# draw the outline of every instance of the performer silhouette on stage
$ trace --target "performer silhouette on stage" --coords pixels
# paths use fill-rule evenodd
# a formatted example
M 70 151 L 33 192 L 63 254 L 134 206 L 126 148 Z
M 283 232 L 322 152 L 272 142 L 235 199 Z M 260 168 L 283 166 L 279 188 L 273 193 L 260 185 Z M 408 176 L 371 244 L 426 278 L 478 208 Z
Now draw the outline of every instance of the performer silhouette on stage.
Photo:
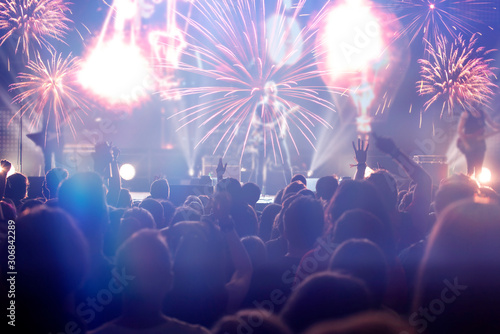
M 470 108 L 462 112 L 458 126 L 458 135 L 457 148 L 465 155 L 467 166 L 467 175 L 478 177 L 482 170 L 486 149 L 486 139 L 490 134 L 486 135 L 486 125 L 488 125 L 496 131 L 500 131 L 500 124 L 493 121 L 489 114 L 478 105 L 475 105 Z
M 41 132 L 32 133 L 27 135 L 34 143 L 42 149 L 44 158 L 45 172 L 46 173 L 54 167 L 60 167 L 63 160 L 63 149 L 64 145 L 62 133 L 57 127 L 54 115 L 50 115 L 50 108 L 45 108 L 43 113 L 43 126 Z M 52 166 L 52 158 L 54 155 L 55 166 Z
M 257 160 L 257 167 L 255 171 L 256 175 L 256 184 L 260 187 L 263 194 L 266 194 L 266 185 L 269 165 L 273 164 L 273 159 L 275 160 L 274 163 L 282 168 L 284 184 L 288 184 L 292 176 L 292 170 L 290 162 L 290 157 L 285 130 L 277 134 L 268 130 L 270 126 L 260 122 L 260 120 L 254 121 L 255 127 L 251 135 L 252 140 L 251 143 L 255 150 L 258 151 Z M 282 124 L 282 129 L 285 125 L 285 119 L 279 120 Z M 263 135 L 264 131 L 267 131 L 267 138 L 265 141 Z

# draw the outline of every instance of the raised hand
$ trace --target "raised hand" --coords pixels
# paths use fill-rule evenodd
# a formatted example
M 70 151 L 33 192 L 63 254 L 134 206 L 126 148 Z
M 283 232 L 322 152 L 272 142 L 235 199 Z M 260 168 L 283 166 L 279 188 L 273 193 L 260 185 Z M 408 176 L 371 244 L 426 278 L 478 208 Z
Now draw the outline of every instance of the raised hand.
M 227 162 L 224 166 L 221 158 L 220 157 L 218 165 L 216 169 L 217 178 L 218 180 L 222 179 L 223 176 L 226 171 L 227 166 Z
M 385 153 L 390 155 L 394 157 L 399 153 L 399 149 L 391 138 L 377 136 L 375 133 L 371 133 L 375 139 L 375 143 L 378 149 Z
M 224 192 L 219 192 L 221 193 L 217 193 L 214 195 L 213 204 L 213 212 L 215 217 L 219 220 L 225 221 L 230 215 L 231 204 L 231 200 L 228 194 Z
M 112 161 L 112 157 L 113 159 L 111 148 L 112 150 L 112 143 L 108 142 L 100 142 L 95 145 L 95 151 L 93 154 L 94 159 L 98 159 L 102 162 L 104 163 L 108 163 Z
M 365 141 L 358 138 L 357 147 L 356 146 L 354 140 L 352 143 L 355 154 L 355 158 L 358 164 L 366 164 L 367 154 L 367 150 L 368 152 L 369 144 L 367 140 L 365 146 Z

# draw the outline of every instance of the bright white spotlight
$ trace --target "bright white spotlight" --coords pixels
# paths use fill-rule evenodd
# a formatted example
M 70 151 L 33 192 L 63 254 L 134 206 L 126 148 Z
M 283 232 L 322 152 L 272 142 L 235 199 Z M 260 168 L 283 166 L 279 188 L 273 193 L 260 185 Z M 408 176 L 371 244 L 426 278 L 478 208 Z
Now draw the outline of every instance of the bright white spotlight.
M 14 174 L 15 173 L 16 173 L 15 167 L 12 165 L 11 164 L 11 168 L 10 170 L 7 174 L 7 178 L 8 177 Z
M 374 173 L 374 170 L 367 166 L 365 170 L 365 172 L 364 177 L 367 178 L 372 174 Z
M 385 48 L 384 38 L 380 20 L 372 9 L 374 6 L 370 0 L 346 0 L 334 6 L 330 9 L 328 15 L 325 19 L 326 25 L 323 43 L 328 47 L 327 60 L 327 65 L 330 70 L 329 75 L 336 77 L 344 75 L 348 72 L 353 72 L 365 70 L 380 60 L 381 55 Z
M 139 103 L 148 98 L 148 92 L 152 87 L 149 64 L 147 58 L 143 56 L 141 48 L 137 45 L 133 43 L 127 43 L 118 37 L 111 40 L 100 43 L 89 53 L 83 62 L 80 70 L 78 76 L 79 83 L 94 96 L 107 106 L 112 107 L 119 105 L 131 106 Z
M 307 173 L 307 177 L 310 178 L 313 174 L 314 171 L 313 170 L 309 170 Z
M 115 0 L 115 4 L 114 4 L 119 16 L 123 19 L 125 19 L 129 20 L 134 18 L 138 10 L 138 6 L 136 2 L 135 1 L 125 0 Z
M 192 177 L 192 175 L 193 177 L 195 173 L 193 168 L 189 168 L 188 173 L 188 175 Z
M 484 167 L 483 166 L 481 173 L 479 174 L 478 181 L 482 184 L 489 183 L 491 180 L 492 176 L 491 172 L 488 168 Z
M 119 170 L 121 178 L 122 178 L 127 181 L 131 180 L 135 177 L 136 173 L 135 167 L 133 165 L 129 164 L 123 164 L 120 168 L 120 170 Z

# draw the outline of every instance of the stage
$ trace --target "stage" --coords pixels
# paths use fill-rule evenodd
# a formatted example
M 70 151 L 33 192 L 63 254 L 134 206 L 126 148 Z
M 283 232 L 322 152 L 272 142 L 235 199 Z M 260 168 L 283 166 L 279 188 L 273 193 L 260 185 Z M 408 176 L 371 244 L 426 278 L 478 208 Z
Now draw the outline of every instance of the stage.
M 49 27 L 52 32 L 32 31 L 25 35 L 11 35 L 7 28 L 2 30 L 0 78 L 0 150 L 2 157 L 13 162 L 16 170 L 34 178 L 45 174 L 43 149 L 27 138 L 26 134 L 43 133 L 59 142 L 60 155 L 52 162 L 72 173 L 93 170 L 93 149 L 99 142 L 109 142 L 120 149 L 119 164 L 135 171 L 133 178 L 124 177 L 124 186 L 137 193 L 147 191 L 154 178 L 165 177 L 175 185 L 184 185 L 193 178 L 214 177 L 216 163 L 221 156 L 228 165 L 228 177 L 261 184 L 266 194 L 273 195 L 286 184 L 289 176 L 297 173 L 312 178 L 335 174 L 339 177 L 352 177 L 354 162 L 351 142 L 358 138 L 372 140 L 372 133 L 393 138 L 402 151 L 428 165 L 436 184 L 441 177 L 467 171 L 464 157 L 456 148 L 458 123 L 461 112 L 477 102 L 499 123 L 498 64 L 500 13 L 494 2 L 444 3 L 432 6 L 415 6 L 412 1 L 401 3 L 388 0 L 326 1 L 305 1 L 296 6 L 289 2 L 256 1 L 255 5 L 236 10 L 236 1 L 219 6 L 216 0 L 185 1 L 167 0 L 153 2 L 124 0 L 109 2 L 90 0 L 69 4 L 55 13 L 58 24 Z M 497 184 L 500 167 L 500 138 L 494 135 L 487 138 L 484 165 L 490 176 L 487 185 Z M 387 169 L 403 182 L 406 176 L 391 160 L 372 145 L 368 153 L 368 166 Z M 465 67 L 468 72 L 452 72 L 451 81 L 444 82 L 445 73 Z M 441 61 L 454 52 L 458 54 L 451 66 Z M 5 10 L 1 20 L 17 15 Z M 439 157 L 439 163 L 428 163 L 432 157 Z

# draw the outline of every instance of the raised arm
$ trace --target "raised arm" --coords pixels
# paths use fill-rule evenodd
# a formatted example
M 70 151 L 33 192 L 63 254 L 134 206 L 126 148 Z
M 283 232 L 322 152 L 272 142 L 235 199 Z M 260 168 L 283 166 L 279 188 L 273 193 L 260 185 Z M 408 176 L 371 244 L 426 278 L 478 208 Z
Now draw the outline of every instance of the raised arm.
M 121 188 L 121 178 L 119 172 L 118 164 L 117 160 L 120 153 L 120 150 L 116 147 L 113 146 L 111 149 L 111 153 L 112 157 L 110 164 L 110 170 L 109 187 L 107 196 L 107 200 L 108 204 L 112 206 L 116 206 L 118 202 L 119 195 Z
M 226 222 L 221 224 L 221 229 L 225 236 L 232 262 L 235 269 L 230 281 L 225 286 L 228 296 L 227 311 L 232 312 L 237 311 L 248 292 L 251 281 L 253 269 L 251 261 L 246 250 L 241 242 L 239 237 L 234 228 L 234 223 L 231 218 L 230 224 Z
M 241 242 L 239 237 L 234 228 L 234 222 L 229 213 L 230 209 L 230 200 L 226 193 L 217 193 L 214 199 L 214 216 L 216 219 L 227 243 L 231 259 L 235 270 L 230 280 L 225 286 L 228 296 L 228 301 L 226 307 L 227 311 L 231 313 L 237 310 L 248 292 L 251 280 L 253 270 L 251 261 L 246 250 Z
M 355 176 L 355 180 L 363 180 L 364 178 L 366 167 L 367 153 L 369 146 L 369 144 L 370 143 L 366 142 L 366 146 L 364 141 L 358 138 L 357 147 L 356 146 L 354 140 L 352 143 L 355 154 L 355 159 L 357 163 L 356 167 L 357 167 L 356 173 Z
M 468 114 L 465 110 L 461 115 L 459 121 L 457 131 L 459 137 L 463 139 L 466 137 L 465 130 L 465 126 L 468 115 Z
M 220 157 L 218 165 L 216 169 L 217 179 L 217 183 L 219 183 L 223 178 L 224 173 L 226 172 L 227 164 L 228 163 L 223 164 L 222 159 Z
M 412 159 L 398 149 L 393 140 L 389 138 L 379 137 L 374 134 L 376 145 L 381 151 L 389 155 L 401 166 L 416 185 L 414 191 L 413 200 L 408 208 L 408 212 L 412 215 L 413 223 L 420 222 L 414 226 L 423 234 L 427 233 L 427 224 L 423 223 L 427 221 L 427 217 L 431 201 L 432 185 L 432 179 L 423 168 Z

